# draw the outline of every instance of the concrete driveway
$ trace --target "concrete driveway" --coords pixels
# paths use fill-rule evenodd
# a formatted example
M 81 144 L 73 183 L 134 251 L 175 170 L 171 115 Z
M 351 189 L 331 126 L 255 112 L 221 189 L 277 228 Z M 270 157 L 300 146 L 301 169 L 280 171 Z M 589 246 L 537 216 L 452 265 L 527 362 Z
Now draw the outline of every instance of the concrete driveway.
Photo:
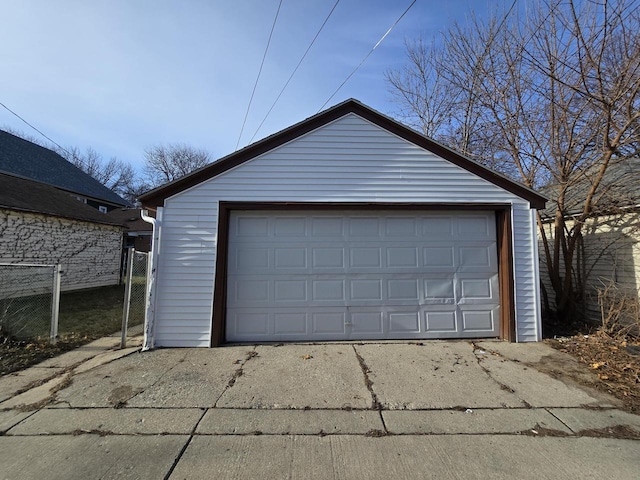
M 215 349 L 163 349 L 139 354 L 136 348 L 119 351 L 107 338 L 17 374 L 0 378 L 0 478 L 119 478 L 381 478 L 601 478 L 637 479 L 640 468 L 640 418 L 617 409 L 617 400 L 558 380 L 540 371 L 559 364 L 564 368 L 582 368 L 570 357 L 541 344 L 509 344 L 498 342 L 431 341 L 407 343 L 301 344 L 226 347 Z

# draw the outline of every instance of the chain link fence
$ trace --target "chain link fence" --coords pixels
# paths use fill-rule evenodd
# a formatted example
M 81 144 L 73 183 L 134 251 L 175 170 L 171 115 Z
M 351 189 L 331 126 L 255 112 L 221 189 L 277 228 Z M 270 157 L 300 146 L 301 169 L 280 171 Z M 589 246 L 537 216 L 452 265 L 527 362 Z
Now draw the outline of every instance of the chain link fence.
M 146 303 L 148 253 L 135 251 L 129 248 L 125 285 L 125 292 L 123 310 L 123 318 L 121 336 L 121 345 L 123 348 L 126 344 L 126 337 L 136 335 L 143 334 Z
M 0 264 L 0 335 L 5 338 L 28 339 L 55 339 L 57 334 L 57 322 L 59 293 L 59 279 L 60 267 L 53 265 L 12 264 Z
M 0 341 L 7 339 L 22 341 L 49 341 L 78 345 L 105 336 L 121 335 L 124 346 L 127 337 L 143 334 L 146 301 L 148 253 L 127 249 L 123 284 L 60 292 L 60 280 L 61 266 L 24 264 L 0 264 Z

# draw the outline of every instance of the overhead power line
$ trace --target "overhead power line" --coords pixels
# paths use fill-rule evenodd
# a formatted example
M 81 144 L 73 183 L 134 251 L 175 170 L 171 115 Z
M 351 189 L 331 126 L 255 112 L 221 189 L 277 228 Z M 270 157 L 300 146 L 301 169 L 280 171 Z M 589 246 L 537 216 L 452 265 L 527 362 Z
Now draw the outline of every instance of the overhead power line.
M 314 37 L 291 74 L 271 106 L 268 111 L 251 138 L 249 143 L 252 142 L 277 103 L 281 97 L 290 82 L 302 63 L 317 39 L 338 5 L 341 0 L 337 0 L 329 13 L 322 24 Z
M 366 61 L 369 57 L 374 51 L 383 41 L 406 14 L 413 6 L 417 0 L 413 0 L 412 2 L 399 17 L 384 34 L 372 48 L 367 54 L 364 58 L 354 69 L 318 110 L 319 113 L 349 80 L 356 72 Z
M 24 118 L 1 102 L 0 101 L 0 106 L 1 106 L 19 119 L 42 136 L 72 157 L 75 157 L 69 151 L 56 142 L 33 125 L 26 120 Z
M 281 10 L 282 0 L 280 0 L 278 7 L 272 26 L 267 43 L 260 66 L 258 73 L 244 118 L 241 130 L 238 139 L 236 146 L 237 151 L 246 123 L 250 109 L 255 93 L 261 74 L 266 57 L 279 14 L 280 8 Z
M 11 109 L 1 102 L 0 101 L 0 106 L 1 106 L 12 114 L 39 134 L 68 155 L 67 161 L 70 161 L 71 158 L 82 165 L 86 168 L 88 168 L 87 163 L 83 159 L 62 146 L 26 120 L 20 115 Z M 48 148 L 49 146 L 44 147 Z

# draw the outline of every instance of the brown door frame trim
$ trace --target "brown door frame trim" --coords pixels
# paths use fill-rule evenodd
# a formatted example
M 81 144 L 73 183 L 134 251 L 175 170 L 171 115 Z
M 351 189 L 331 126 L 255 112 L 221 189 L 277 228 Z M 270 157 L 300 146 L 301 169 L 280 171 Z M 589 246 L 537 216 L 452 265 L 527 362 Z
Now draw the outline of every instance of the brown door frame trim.
M 511 212 L 511 204 L 487 203 L 478 204 L 422 203 L 352 203 L 348 202 L 334 203 L 277 202 L 269 203 L 245 202 L 218 202 L 218 223 L 215 278 L 210 347 L 217 347 L 225 344 L 226 317 L 227 273 L 230 211 L 285 210 L 327 211 L 362 210 L 426 211 L 433 210 L 445 211 L 460 210 L 490 210 L 495 212 L 498 259 L 500 306 L 500 319 L 499 334 L 500 338 L 509 341 L 515 341 L 515 316 L 513 258 Z

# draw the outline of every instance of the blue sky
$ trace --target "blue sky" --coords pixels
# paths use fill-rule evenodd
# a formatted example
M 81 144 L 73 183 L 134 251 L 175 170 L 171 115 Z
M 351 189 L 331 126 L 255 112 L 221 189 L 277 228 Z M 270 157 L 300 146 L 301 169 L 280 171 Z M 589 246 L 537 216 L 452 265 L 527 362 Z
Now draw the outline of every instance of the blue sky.
M 234 151 L 279 0 L 20 0 L 0 0 L 3 25 L 0 34 L 0 100 L 62 146 L 92 147 L 105 158 L 116 157 L 141 167 L 145 148 L 158 143 L 182 142 L 208 150 L 215 159 Z M 313 115 L 413 0 L 341 0 L 310 52 L 254 141 Z M 472 10 L 482 17 L 489 10 L 503 11 L 511 5 L 511 0 L 419 0 L 327 107 L 353 97 L 391 116 L 395 108 L 384 80 L 384 71 L 403 65 L 405 38 L 437 36 L 454 21 L 464 23 Z M 284 0 L 240 145 L 247 145 L 271 105 L 334 4 L 336 0 Z M 0 128 L 7 126 L 35 136 L 39 135 L 0 106 Z

